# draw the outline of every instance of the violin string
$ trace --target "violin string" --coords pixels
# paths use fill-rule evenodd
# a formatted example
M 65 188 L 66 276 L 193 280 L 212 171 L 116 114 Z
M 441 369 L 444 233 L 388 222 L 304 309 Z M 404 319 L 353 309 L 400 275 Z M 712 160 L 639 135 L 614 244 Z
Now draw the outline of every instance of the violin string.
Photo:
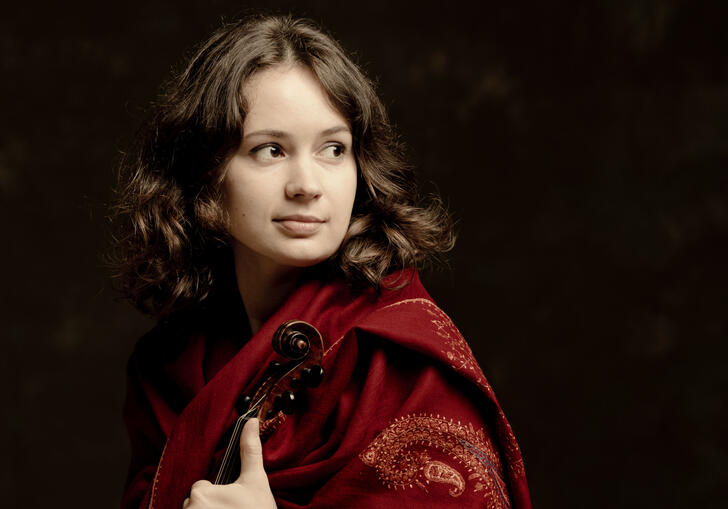
M 237 419 L 231 438 L 223 458 L 220 470 L 217 477 L 216 482 L 223 483 L 224 479 L 229 479 L 232 474 L 232 470 L 235 464 L 235 456 L 240 454 L 239 443 L 241 433 L 244 425 L 258 409 L 265 397 L 261 397 L 255 404 L 248 409 L 248 411 Z

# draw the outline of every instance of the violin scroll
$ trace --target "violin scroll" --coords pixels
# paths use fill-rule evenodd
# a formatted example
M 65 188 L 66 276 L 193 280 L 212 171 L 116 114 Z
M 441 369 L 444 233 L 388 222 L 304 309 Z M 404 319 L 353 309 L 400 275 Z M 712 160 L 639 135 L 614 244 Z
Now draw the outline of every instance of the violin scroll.
M 320 333 L 311 325 L 306 322 L 298 320 L 290 320 L 280 325 L 274 334 L 272 341 L 274 350 L 281 355 L 292 360 L 298 360 L 307 356 L 311 347 L 311 338 L 320 338 Z
M 281 324 L 273 335 L 272 341 L 274 350 L 280 355 L 290 360 L 281 364 L 277 362 L 269 368 L 267 380 L 261 385 L 253 398 L 254 401 L 262 400 L 257 412 L 262 423 L 270 419 L 280 412 L 288 414 L 294 411 L 297 403 L 296 392 L 305 387 L 315 388 L 320 384 L 323 377 L 323 370 L 321 366 L 323 355 L 323 340 L 318 330 L 309 323 L 299 320 L 291 320 Z

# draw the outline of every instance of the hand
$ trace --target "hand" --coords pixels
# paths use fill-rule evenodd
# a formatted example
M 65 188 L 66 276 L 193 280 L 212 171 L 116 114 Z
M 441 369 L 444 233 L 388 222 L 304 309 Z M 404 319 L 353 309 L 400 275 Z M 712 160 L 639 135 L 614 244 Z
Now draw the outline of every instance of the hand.
M 193 484 L 189 497 L 184 501 L 182 509 L 272 509 L 276 506 L 263 465 L 262 446 L 259 435 L 259 426 L 258 419 L 254 418 L 247 421 L 241 433 L 240 441 L 241 467 L 241 474 L 234 483 L 226 485 L 214 485 L 206 480 L 200 480 Z

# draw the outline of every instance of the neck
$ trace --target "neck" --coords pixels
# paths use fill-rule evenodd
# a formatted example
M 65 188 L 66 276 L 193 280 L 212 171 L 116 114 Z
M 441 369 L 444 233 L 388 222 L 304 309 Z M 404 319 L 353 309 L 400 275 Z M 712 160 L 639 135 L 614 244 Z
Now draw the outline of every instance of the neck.
M 281 306 L 296 287 L 304 270 L 303 268 L 281 266 L 271 262 L 263 261 L 242 246 L 236 245 L 234 249 L 235 270 L 238 287 L 248 318 L 252 333 L 255 334 L 266 320 Z

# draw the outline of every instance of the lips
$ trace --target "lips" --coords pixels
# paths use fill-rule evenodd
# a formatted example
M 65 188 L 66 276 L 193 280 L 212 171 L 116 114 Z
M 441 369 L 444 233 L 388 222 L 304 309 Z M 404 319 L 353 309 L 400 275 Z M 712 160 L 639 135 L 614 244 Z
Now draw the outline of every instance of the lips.
M 288 232 L 297 235 L 305 236 L 314 234 L 320 229 L 325 220 L 319 218 L 314 216 L 302 215 L 290 215 L 274 219 L 275 223 Z

